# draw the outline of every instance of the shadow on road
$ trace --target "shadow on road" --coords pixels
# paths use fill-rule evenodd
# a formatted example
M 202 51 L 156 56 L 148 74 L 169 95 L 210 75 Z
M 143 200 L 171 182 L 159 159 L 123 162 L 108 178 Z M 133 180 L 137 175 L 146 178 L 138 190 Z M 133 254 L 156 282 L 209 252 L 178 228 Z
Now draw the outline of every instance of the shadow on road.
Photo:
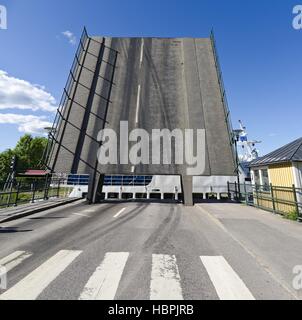
M 3 234 L 8 233 L 17 233 L 30 232 L 34 230 L 20 230 L 17 228 L 4 228 L 0 227 L 0 234 L 5 233 Z
M 55 217 L 51 216 L 53 217 L 40 217 L 28 218 L 28 220 L 41 220 L 56 219 L 65 219 L 68 217 Z

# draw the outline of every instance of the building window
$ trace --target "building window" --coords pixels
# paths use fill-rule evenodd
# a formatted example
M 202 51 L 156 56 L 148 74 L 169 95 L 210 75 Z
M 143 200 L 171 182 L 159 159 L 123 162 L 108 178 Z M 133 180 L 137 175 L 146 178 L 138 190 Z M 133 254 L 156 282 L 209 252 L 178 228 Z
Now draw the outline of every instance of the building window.
M 254 182 L 256 185 L 260 185 L 261 183 L 260 178 L 260 174 L 259 170 L 254 170 Z
M 263 169 L 262 171 L 261 169 L 262 180 L 262 184 L 261 182 L 264 191 L 269 191 L 270 188 L 269 187 L 270 181 L 269 183 L 269 179 L 268 170 L 267 169 Z

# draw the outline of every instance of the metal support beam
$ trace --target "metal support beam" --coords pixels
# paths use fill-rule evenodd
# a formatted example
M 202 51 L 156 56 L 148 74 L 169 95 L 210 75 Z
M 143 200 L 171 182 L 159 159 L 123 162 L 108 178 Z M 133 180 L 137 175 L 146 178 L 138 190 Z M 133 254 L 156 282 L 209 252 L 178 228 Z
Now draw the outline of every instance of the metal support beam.
M 193 197 L 193 177 L 191 176 L 182 175 L 181 178 L 182 187 L 183 199 L 183 204 L 186 206 L 194 206 Z
M 90 180 L 88 188 L 87 200 L 89 201 L 89 204 L 100 202 L 101 198 L 102 189 L 103 189 L 105 175 L 97 172 L 95 176 L 95 180 L 93 179 Z
M 96 67 L 95 72 L 93 76 L 92 84 L 90 90 L 86 106 L 85 114 L 84 115 L 84 120 L 83 118 L 81 129 L 75 152 L 75 156 L 72 167 L 71 171 L 72 173 L 76 173 L 79 165 L 81 152 L 83 147 L 84 141 L 85 138 L 91 111 L 95 94 L 98 81 L 98 76 L 100 72 L 102 62 L 104 54 L 104 50 L 105 38 L 103 38 L 103 41 L 100 47 L 97 64 Z
M 59 138 L 58 145 L 54 159 L 52 165 L 52 172 L 56 171 L 55 170 L 56 165 L 59 153 L 62 146 L 63 139 L 67 124 L 66 120 L 63 125 L 63 128 Z M 83 67 L 80 67 L 77 79 L 77 81 L 74 88 L 73 93 L 71 100 L 70 102 L 69 100 L 70 105 L 68 110 L 67 112 L 66 119 L 68 120 L 70 116 L 72 107 L 72 102 L 75 98 L 77 91 L 77 90 L 83 69 Z M 83 50 L 84 53 L 82 65 L 86 59 L 88 50 L 89 50 L 89 47 L 91 39 L 90 38 L 85 38 L 85 42 L 88 39 L 88 42 L 86 50 Z M 84 34 L 86 32 L 85 28 L 84 30 Z M 66 93 L 62 94 L 65 95 L 65 94 Z

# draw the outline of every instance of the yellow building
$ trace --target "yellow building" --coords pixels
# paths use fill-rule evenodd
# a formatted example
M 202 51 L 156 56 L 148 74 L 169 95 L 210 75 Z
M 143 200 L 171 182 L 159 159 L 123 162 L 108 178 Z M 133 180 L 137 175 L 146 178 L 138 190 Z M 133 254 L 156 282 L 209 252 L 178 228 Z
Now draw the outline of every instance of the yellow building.
M 257 205 L 277 211 L 289 213 L 297 209 L 297 205 L 292 204 L 296 202 L 302 203 L 302 137 L 254 161 L 250 164 L 252 181 L 253 184 L 260 187 L 256 188 L 257 194 Z

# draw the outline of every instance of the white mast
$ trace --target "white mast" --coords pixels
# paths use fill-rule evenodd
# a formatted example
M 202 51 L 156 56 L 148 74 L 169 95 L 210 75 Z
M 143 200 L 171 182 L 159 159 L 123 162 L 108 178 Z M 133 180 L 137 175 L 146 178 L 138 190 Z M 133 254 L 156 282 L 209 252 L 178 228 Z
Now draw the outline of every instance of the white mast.
M 241 120 L 239 120 L 241 132 L 239 135 L 239 139 L 238 146 L 242 146 L 243 152 L 239 157 L 240 162 L 249 162 L 258 158 L 259 156 L 259 152 L 256 148 L 255 145 L 261 143 L 261 141 L 254 140 L 250 141 L 248 139 L 248 134 L 246 130 L 246 128 Z

